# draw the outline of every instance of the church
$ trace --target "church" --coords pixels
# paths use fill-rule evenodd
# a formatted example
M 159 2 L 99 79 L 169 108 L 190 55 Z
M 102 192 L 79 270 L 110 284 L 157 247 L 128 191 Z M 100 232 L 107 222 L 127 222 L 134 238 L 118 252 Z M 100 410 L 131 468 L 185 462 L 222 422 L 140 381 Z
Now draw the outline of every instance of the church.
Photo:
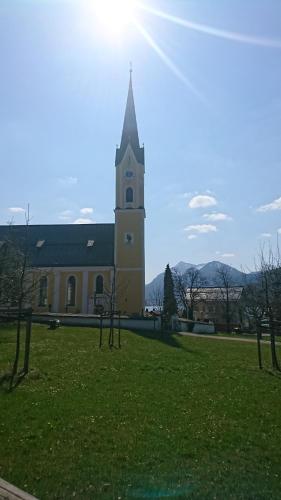
M 144 202 L 144 175 L 145 171 L 144 148 L 140 146 L 133 93 L 132 80 L 132 72 L 130 72 L 129 87 L 120 146 L 116 150 L 115 162 L 116 182 L 115 223 L 101 224 L 76 224 L 30 225 L 27 232 L 25 225 L 0 226 L 0 245 L 11 233 L 15 241 L 22 241 L 27 233 L 29 264 L 38 286 L 34 287 L 32 306 L 35 312 L 71 313 L 76 314 L 91 314 L 103 311 L 108 311 L 111 307 L 125 314 L 142 314 L 144 307 L 145 285 L 145 263 L 144 230 L 145 213 Z

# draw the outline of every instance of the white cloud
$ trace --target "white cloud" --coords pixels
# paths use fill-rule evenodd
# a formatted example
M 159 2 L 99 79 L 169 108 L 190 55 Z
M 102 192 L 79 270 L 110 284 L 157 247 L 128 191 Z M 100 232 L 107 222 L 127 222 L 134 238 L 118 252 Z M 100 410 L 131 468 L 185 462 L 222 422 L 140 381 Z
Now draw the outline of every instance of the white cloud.
M 198 238 L 196 237 L 198 236 L 194 234 L 190 234 L 189 236 L 188 234 L 188 239 L 190 240 Z
M 24 213 L 25 211 L 25 209 L 20 207 L 9 207 L 8 210 L 12 213 Z
M 205 195 L 196 195 L 198 196 L 194 196 L 190 201 L 188 206 L 191 208 L 197 208 L 213 206 L 217 205 L 217 201 L 213 196 Z
M 277 231 L 278 234 L 281 234 L 281 229 L 280 227 Z
M 235 257 L 235 254 L 233 253 L 225 253 L 221 254 L 221 257 L 224 258 L 230 258 Z
M 264 212 L 277 210 L 281 210 L 281 197 L 268 204 L 260 206 L 257 210 L 259 212 Z
M 185 231 L 193 231 L 199 233 L 204 233 L 215 232 L 217 231 L 217 227 L 215 225 L 207 224 L 200 224 L 196 225 L 190 225 L 185 228 Z
M 80 218 L 76 219 L 73 223 L 74 224 L 92 224 L 96 222 L 89 218 Z
M 66 220 L 66 221 L 71 219 L 72 211 L 70 210 L 66 210 L 62 211 L 59 215 L 59 219 L 62 220 Z
M 78 179 L 77 177 L 67 176 L 68 177 L 59 178 L 58 180 L 59 184 L 63 187 L 68 187 L 76 185 L 78 183 Z
M 220 213 L 212 212 L 214 213 L 204 214 L 203 217 L 210 221 L 219 221 L 232 220 L 232 218 L 226 214 L 224 213 Z
M 261 233 L 260 237 L 263 238 L 269 238 L 273 235 L 270 233 Z
M 80 211 L 80 213 L 84 215 L 88 215 L 93 213 L 93 208 L 81 208 Z

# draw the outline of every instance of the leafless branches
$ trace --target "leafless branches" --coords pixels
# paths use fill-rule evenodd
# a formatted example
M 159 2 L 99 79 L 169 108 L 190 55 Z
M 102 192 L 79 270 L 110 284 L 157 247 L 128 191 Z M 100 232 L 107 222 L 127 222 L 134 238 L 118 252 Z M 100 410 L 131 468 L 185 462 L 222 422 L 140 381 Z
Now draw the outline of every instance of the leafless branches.
M 175 284 L 175 288 L 176 292 L 177 300 L 180 306 L 185 312 L 186 317 L 189 319 L 194 320 L 194 311 L 195 305 L 198 300 L 200 296 L 200 290 L 203 285 L 199 270 L 195 268 L 190 268 L 183 274 L 181 274 L 174 269 L 173 277 Z
M 216 276 L 216 283 L 218 287 L 219 295 L 219 300 L 223 308 L 226 325 L 227 333 L 229 333 L 231 329 L 232 310 L 231 289 L 233 285 L 230 268 L 226 266 L 221 265 L 217 267 Z
M 154 286 L 153 290 L 150 292 L 149 297 L 149 304 L 155 306 L 159 308 L 161 308 L 163 307 L 163 303 L 164 295 L 163 286 L 157 285 L 159 286 Z

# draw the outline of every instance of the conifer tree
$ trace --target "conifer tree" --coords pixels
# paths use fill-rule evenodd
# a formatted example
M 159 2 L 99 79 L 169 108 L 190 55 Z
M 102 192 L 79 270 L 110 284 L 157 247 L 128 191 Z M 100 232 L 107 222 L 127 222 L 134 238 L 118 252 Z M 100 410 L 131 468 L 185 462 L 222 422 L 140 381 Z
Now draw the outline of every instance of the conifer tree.
M 164 279 L 164 295 L 163 308 L 164 318 L 165 316 L 167 322 L 169 322 L 172 315 L 176 314 L 177 312 L 177 305 L 174 292 L 174 284 L 172 275 L 171 270 L 169 266 L 169 264 L 168 263 L 165 270 Z

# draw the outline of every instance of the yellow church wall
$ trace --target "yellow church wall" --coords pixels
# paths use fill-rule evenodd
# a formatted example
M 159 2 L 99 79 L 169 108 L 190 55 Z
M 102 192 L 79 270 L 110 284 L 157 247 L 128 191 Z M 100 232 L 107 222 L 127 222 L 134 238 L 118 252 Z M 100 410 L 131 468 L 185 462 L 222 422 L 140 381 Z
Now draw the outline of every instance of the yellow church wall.
M 130 268 L 137 268 L 144 267 L 144 214 L 142 210 L 138 211 L 123 210 L 121 211 L 116 211 L 116 264 L 117 268 L 123 267 Z M 132 233 L 133 237 L 133 242 L 129 244 L 125 242 L 125 237 L 126 233 Z
M 67 312 L 72 313 L 77 313 L 81 312 L 82 306 L 82 272 L 78 271 L 74 272 L 69 271 L 65 272 L 63 270 L 60 274 L 60 283 L 59 306 L 59 311 L 63 312 Z M 67 281 L 70 276 L 74 276 L 76 280 L 76 286 L 75 305 L 66 307 L 67 303 Z
M 132 314 L 134 313 L 141 314 L 144 306 L 143 301 L 143 271 L 118 271 L 116 277 L 116 298 L 117 296 L 116 305 L 117 309 L 124 313 L 128 313 Z
M 126 151 L 126 152 L 121 162 L 116 170 L 116 207 L 123 208 L 128 208 L 128 207 L 137 209 L 144 206 L 144 182 L 143 182 L 145 170 L 143 165 L 139 164 L 136 159 L 133 150 L 129 144 Z M 134 194 L 134 202 L 127 204 L 125 198 L 125 192 L 127 187 L 132 187 Z M 133 177 L 127 179 L 125 174 L 128 169 L 133 173 Z
M 34 288 L 32 300 L 32 307 L 34 311 L 43 313 L 48 311 L 65 313 L 66 311 L 70 313 L 93 313 L 93 309 L 96 286 L 96 279 L 99 275 L 103 276 L 104 282 L 104 294 L 96 296 L 100 298 L 110 295 L 111 283 L 113 276 L 113 266 L 107 269 L 90 270 L 86 268 L 81 271 L 69 269 L 61 270 L 55 269 L 51 271 L 47 270 L 34 271 L 31 275 L 34 284 Z M 76 280 L 75 302 L 75 306 L 67 306 L 67 283 L 70 276 L 74 276 Z M 48 283 L 47 290 L 47 306 L 39 306 L 39 281 L 42 276 L 47 276 Z M 55 297 L 56 293 L 55 288 L 55 276 L 57 274 L 59 287 L 57 305 Z
M 54 292 L 54 277 L 53 273 L 50 273 L 50 275 L 48 275 L 48 288 L 47 292 L 48 302 L 48 306 L 51 305 L 52 305 Z
M 95 292 L 96 288 L 96 279 L 99 275 L 103 276 L 104 282 L 104 288 L 107 292 L 110 288 L 110 285 L 111 281 L 110 277 L 111 275 L 111 271 L 109 270 L 104 270 L 100 271 L 89 271 L 88 280 L 88 297 L 93 296 Z
M 32 310 L 39 312 L 45 312 L 49 311 L 49 305 L 52 305 L 54 289 L 54 277 L 52 272 L 48 270 L 44 271 L 44 270 L 33 271 L 32 274 L 33 285 Z M 45 276 L 47 277 L 47 306 L 42 306 L 38 305 L 39 303 L 39 292 L 40 294 L 39 285 L 40 279 Z
M 95 271 L 90 271 L 88 275 L 88 313 L 90 314 L 94 312 L 94 302 L 95 298 L 98 299 L 103 299 L 103 304 L 106 311 L 108 309 L 107 305 L 108 299 L 111 289 L 111 274 L 113 273 L 113 269 L 107 269 L 109 270 Z M 103 278 L 104 282 L 104 294 L 99 294 L 95 296 L 96 288 L 96 279 L 100 274 Z

